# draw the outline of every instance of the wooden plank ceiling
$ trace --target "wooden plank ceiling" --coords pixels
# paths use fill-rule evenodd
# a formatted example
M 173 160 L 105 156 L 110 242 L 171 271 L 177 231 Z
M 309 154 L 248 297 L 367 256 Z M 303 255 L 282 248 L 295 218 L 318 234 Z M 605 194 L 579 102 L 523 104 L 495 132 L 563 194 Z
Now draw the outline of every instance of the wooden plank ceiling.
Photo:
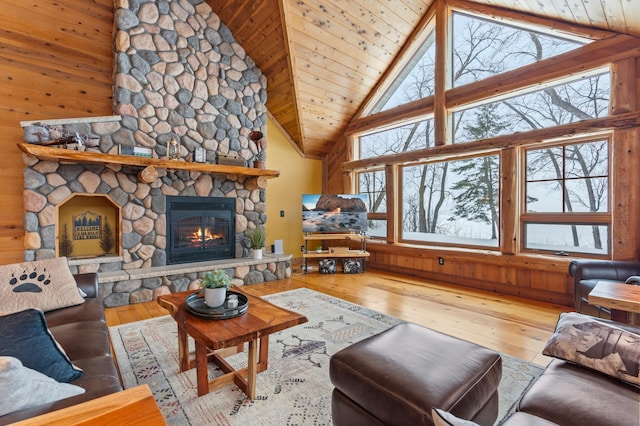
M 428 9 L 437 0 L 206 0 L 268 78 L 268 110 L 306 157 L 320 157 L 328 152 L 338 140 L 349 122 L 368 95 L 375 87 Z M 473 0 L 473 2 L 507 9 L 582 26 L 590 26 L 640 37 L 640 0 Z M 451 4 L 464 7 L 464 0 L 450 0 Z

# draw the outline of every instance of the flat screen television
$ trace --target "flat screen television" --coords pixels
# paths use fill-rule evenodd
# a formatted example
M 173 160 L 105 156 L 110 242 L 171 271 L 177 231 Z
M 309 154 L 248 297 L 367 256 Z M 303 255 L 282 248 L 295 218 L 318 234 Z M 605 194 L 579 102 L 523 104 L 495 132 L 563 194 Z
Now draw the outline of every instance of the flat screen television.
M 302 208 L 303 232 L 328 233 L 367 233 L 367 213 L 368 199 L 366 194 L 302 194 Z

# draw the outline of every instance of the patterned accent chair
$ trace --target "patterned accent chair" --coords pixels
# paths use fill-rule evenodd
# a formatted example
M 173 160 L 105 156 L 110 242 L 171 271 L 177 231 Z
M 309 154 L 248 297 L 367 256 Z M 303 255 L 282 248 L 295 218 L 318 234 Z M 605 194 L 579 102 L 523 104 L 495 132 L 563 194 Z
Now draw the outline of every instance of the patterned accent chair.
M 582 259 L 571 261 L 569 265 L 569 274 L 573 277 L 574 283 L 574 300 L 576 312 L 602 318 L 611 319 L 610 309 L 603 307 L 589 304 L 588 299 L 588 295 L 595 286 L 597 281 L 606 281 L 623 282 L 632 285 L 640 285 L 640 262 L 636 261 L 620 261 Z M 629 313 L 626 320 L 630 324 L 640 325 L 640 314 L 635 314 Z

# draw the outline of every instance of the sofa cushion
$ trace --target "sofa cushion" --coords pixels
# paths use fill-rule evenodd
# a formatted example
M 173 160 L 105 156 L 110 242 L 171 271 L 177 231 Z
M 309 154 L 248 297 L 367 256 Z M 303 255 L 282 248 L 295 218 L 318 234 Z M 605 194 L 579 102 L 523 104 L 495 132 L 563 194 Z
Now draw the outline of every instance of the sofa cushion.
M 0 306 L 0 315 L 21 311 L 30 308 L 35 308 L 46 312 L 52 310 L 84 303 L 84 299 L 79 292 L 74 278 L 68 266 L 67 259 L 63 257 L 59 258 L 48 259 L 31 262 L 25 262 L 0 266 L 0 298 L 3 302 Z
M 543 350 L 543 354 L 565 360 L 597 371 L 619 379 L 627 381 L 636 385 L 640 385 L 640 335 L 629 332 L 608 323 L 604 323 L 591 317 L 575 313 L 565 313 L 561 314 L 553 334 Z
M 640 396 L 640 390 L 635 386 L 611 377 L 571 363 L 554 359 L 537 380 L 533 382 L 518 403 L 518 410 L 560 425 L 638 425 L 638 403 Z M 520 423 L 508 423 L 515 425 Z
M 84 373 L 81 377 L 73 382 L 74 385 L 80 386 L 87 390 L 87 396 L 94 398 L 123 390 L 116 364 L 111 356 L 99 356 L 97 357 L 85 358 L 74 361 L 77 366 L 83 369 Z
M 43 374 L 31 369 L 24 367 L 20 360 L 14 357 L 0 356 L 0 389 L 4 389 L 0 404 L 0 416 L 8 413 L 81 394 L 86 391 L 81 387 L 64 383 L 59 383 Z
M 70 360 L 74 361 L 84 358 L 89 358 L 101 356 L 111 355 L 111 350 L 108 329 L 105 323 L 101 321 L 83 321 L 64 324 L 53 327 L 49 327 L 49 331 L 60 345 L 65 351 Z
M 19 359 L 24 366 L 37 371 L 50 377 L 59 382 L 70 382 L 82 376 L 82 370 L 72 364 L 64 351 L 49 331 L 42 311 L 35 309 L 28 309 L 23 311 L 3 316 L 0 316 L 0 356 L 11 356 Z
M 75 322 L 98 321 L 105 322 L 104 309 L 102 302 L 98 299 L 92 298 L 87 298 L 83 304 L 70 307 L 53 310 L 45 313 L 45 318 L 50 329 L 56 326 Z

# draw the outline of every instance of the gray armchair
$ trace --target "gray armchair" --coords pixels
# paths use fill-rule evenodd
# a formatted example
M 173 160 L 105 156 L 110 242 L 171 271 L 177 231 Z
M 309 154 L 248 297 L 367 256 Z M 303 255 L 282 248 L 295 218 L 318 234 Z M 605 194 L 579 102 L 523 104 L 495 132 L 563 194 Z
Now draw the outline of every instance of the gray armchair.
M 569 274 L 573 277 L 574 283 L 574 300 L 576 312 L 607 319 L 611 318 L 610 309 L 603 307 L 589 304 L 588 299 L 588 295 L 595 286 L 597 281 L 606 281 L 623 282 L 632 285 L 640 285 L 640 262 L 634 261 L 618 261 L 600 260 L 583 259 L 571 261 L 569 267 Z M 627 314 L 627 322 L 633 324 L 640 324 L 640 314 Z

